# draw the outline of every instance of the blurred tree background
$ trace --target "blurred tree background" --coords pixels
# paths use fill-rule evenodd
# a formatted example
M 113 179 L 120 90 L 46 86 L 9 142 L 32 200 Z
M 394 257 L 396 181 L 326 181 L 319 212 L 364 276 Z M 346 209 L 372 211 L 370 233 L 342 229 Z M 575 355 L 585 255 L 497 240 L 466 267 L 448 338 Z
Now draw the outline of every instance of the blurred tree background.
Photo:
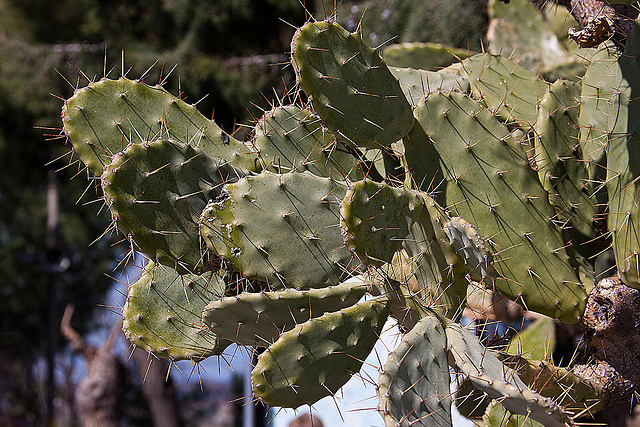
M 290 41 L 296 27 L 309 18 L 303 6 L 320 19 L 333 12 L 333 0 L 271 0 L 163 0 L 157 3 L 138 0 L 0 0 L 0 187 L 0 300 L 4 303 L 0 315 L 0 425 L 23 426 L 42 425 L 47 416 L 46 355 L 70 358 L 66 342 L 56 334 L 65 305 L 75 303 L 73 325 L 82 336 L 97 328 L 96 313 L 104 312 L 105 293 L 113 286 L 112 272 L 119 256 L 129 248 L 119 242 L 123 236 L 108 235 L 99 239 L 110 220 L 95 192 L 60 137 L 60 107 L 73 90 L 105 75 L 115 79 L 122 74 L 135 78 L 145 74 L 146 83 L 165 82 L 165 88 L 197 106 L 204 115 L 213 116 L 224 129 L 242 138 L 243 128 L 237 125 L 258 118 L 274 99 L 294 87 L 293 69 L 286 66 Z M 354 28 L 364 15 L 365 40 L 375 47 L 397 34 L 395 41 L 435 41 L 478 51 L 486 22 L 485 1 L 439 0 L 342 1 L 337 15 L 345 26 Z M 145 424 L 145 417 L 128 408 L 141 396 L 127 390 L 129 406 L 125 405 L 125 422 Z M 59 203 L 57 221 L 55 211 L 56 194 Z M 55 395 L 66 393 L 59 386 Z

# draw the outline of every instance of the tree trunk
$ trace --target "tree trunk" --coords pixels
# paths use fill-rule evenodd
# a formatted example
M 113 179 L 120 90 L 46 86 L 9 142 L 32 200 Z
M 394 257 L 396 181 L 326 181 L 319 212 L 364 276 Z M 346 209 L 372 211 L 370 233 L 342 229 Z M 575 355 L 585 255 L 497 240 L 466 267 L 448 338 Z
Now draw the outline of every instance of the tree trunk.
M 166 361 L 162 359 L 158 359 L 140 349 L 135 349 L 132 356 L 137 366 L 139 376 L 142 382 L 142 391 L 147 402 L 153 423 L 154 427 L 177 427 L 180 425 L 178 412 L 175 397 L 174 388 L 168 374 L 168 365 Z
M 634 26 L 634 22 L 638 15 L 638 10 L 634 5 L 620 4 L 610 5 L 602 1 L 596 0 L 555 0 L 555 2 L 565 6 L 580 25 L 581 30 L 570 29 L 569 36 L 582 47 L 594 47 L 609 39 L 622 43 L 632 33 Z M 536 3 L 543 4 L 548 0 L 536 0 Z
M 590 293 L 586 309 L 580 324 L 585 328 L 585 340 L 588 346 L 589 359 L 585 365 L 579 365 L 574 368 L 575 373 L 590 380 L 603 390 L 603 399 L 606 406 L 611 407 L 631 402 L 634 390 L 639 390 L 640 382 L 640 291 L 626 286 L 615 276 L 600 281 Z
M 74 307 L 70 305 L 65 309 L 61 324 L 61 332 L 69 342 L 72 350 L 82 355 L 86 362 L 87 375 L 79 381 L 75 394 L 75 402 L 79 410 L 83 427 L 117 427 L 119 423 L 120 405 L 124 382 L 125 368 L 116 356 L 112 354 L 112 348 L 120 332 L 120 325 L 114 326 L 105 344 L 98 348 L 88 345 L 82 338 L 71 326 L 71 319 Z

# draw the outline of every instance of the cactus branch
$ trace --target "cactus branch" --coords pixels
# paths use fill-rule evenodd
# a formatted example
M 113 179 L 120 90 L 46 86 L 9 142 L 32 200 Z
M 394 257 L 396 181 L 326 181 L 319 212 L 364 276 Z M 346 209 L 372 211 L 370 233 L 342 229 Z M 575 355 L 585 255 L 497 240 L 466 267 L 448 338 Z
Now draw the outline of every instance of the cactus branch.
M 634 27 L 634 21 L 638 15 L 638 9 L 631 4 L 607 4 L 611 3 L 624 3 L 621 1 L 617 2 L 612 0 L 607 2 L 596 0 L 555 0 L 558 4 L 566 6 L 581 27 L 581 30 L 570 29 L 569 36 L 582 47 L 594 47 L 611 38 L 621 42 L 630 35 Z M 544 3 L 542 0 L 537 3 Z
M 601 280 L 590 293 L 586 310 L 581 322 L 586 331 L 585 336 L 589 348 L 590 356 L 587 364 L 575 366 L 574 373 L 590 380 L 602 388 L 604 405 L 610 407 L 629 401 L 634 390 L 638 390 L 640 383 L 640 337 L 638 333 L 640 326 L 640 291 L 625 285 L 616 277 Z

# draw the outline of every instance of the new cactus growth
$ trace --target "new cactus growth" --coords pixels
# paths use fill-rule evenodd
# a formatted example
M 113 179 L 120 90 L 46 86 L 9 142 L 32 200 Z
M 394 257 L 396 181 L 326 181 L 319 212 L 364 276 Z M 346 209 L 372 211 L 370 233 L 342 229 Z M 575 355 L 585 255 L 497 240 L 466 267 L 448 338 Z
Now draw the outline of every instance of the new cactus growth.
M 126 332 L 134 344 L 165 358 L 198 360 L 223 350 L 227 341 L 266 348 L 252 373 L 254 395 L 269 404 L 294 408 L 334 394 L 359 370 L 390 316 L 406 331 L 382 368 L 378 388 L 380 412 L 387 426 L 451 426 L 450 371 L 465 381 L 458 398 L 472 401 L 469 414 L 495 400 L 486 419 L 506 410 L 525 420 L 549 426 L 572 425 L 576 418 L 611 403 L 612 386 L 598 378 L 590 364 L 575 370 L 484 348 L 474 333 L 457 324 L 466 303 L 467 287 L 485 288 L 560 321 L 598 328 L 593 290 L 610 294 L 618 279 L 602 284 L 594 282 L 596 258 L 612 246 L 617 266 L 608 269 L 631 289 L 617 294 L 631 295 L 639 288 L 640 214 L 637 206 L 640 110 L 640 29 L 635 31 L 622 51 L 608 45 L 588 54 L 589 62 L 582 82 L 545 81 L 506 57 L 485 53 L 471 56 L 440 72 L 406 68 L 389 70 L 376 50 L 332 21 L 310 22 L 298 30 L 292 43 L 292 63 L 301 89 L 311 101 L 305 105 L 280 105 L 260 118 L 249 141 L 236 141 L 190 106 L 159 88 L 126 79 L 94 81 L 67 100 L 63 109 L 64 132 L 91 175 L 99 178 L 115 225 L 151 260 L 141 279 L 132 286 L 124 312 Z M 627 386 L 625 399 L 639 380 L 612 368 Z M 610 363 L 593 338 L 593 364 Z M 383 177 L 371 172 L 373 158 Z M 240 289 L 229 285 L 235 280 L 248 284 Z M 207 282 L 206 293 L 195 290 Z

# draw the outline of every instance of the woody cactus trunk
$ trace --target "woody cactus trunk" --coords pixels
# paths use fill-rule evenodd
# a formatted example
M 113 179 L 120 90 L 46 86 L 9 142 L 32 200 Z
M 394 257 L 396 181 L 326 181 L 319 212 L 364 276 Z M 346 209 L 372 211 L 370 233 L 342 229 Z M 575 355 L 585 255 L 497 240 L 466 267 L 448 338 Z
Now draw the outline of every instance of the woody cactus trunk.
M 545 81 L 506 57 L 481 52 L 438 72 L 387 66 L 376 49 L 330 20 L 309 22 L 297 30 L 291 45 L 291 64 L 307 103 L 275 106 L 256 123 L 250 141 L 237 140 L 188 104 L 159 87 L 124 78 L 93 81 L 65 102 L 62 114 L 64 131 L 91 178 L 98 178 L 114 224 L 149 260 L 140 279 L 131 285 L 123 313 L 123 330 L 132 344 L 162 358 L 197 361 L 222 352 L 231 343 L 265 348 L 251 374 L 254 397 L 274 406 L 295 408 L 335 394 L 360 368 L 377 341 L 388 318 L 394 318 L 405 334 L 380 368 L 378 409 L 387 426 L 451 426 L 450 373 L 464 379 L 474 394 L 525 420 L 549 426 L 573 425 L 576 419 L 622 401 L 629 401 L 638 381 L 638 296 L 640 268 L 640 183 L 640 29 L 636 28 L 624 47 L 606 43 L 585 52 L 586 72 L 580 80 Z M 586 364 L 564 367 L 484 348 L 474 333 L 458 324 L 471 289 L 487 289 L 516 301 L 527 310 L 585 328 L 589 354 Z M 599 277 L 594 266 L 612 250 L 616 264 Z

